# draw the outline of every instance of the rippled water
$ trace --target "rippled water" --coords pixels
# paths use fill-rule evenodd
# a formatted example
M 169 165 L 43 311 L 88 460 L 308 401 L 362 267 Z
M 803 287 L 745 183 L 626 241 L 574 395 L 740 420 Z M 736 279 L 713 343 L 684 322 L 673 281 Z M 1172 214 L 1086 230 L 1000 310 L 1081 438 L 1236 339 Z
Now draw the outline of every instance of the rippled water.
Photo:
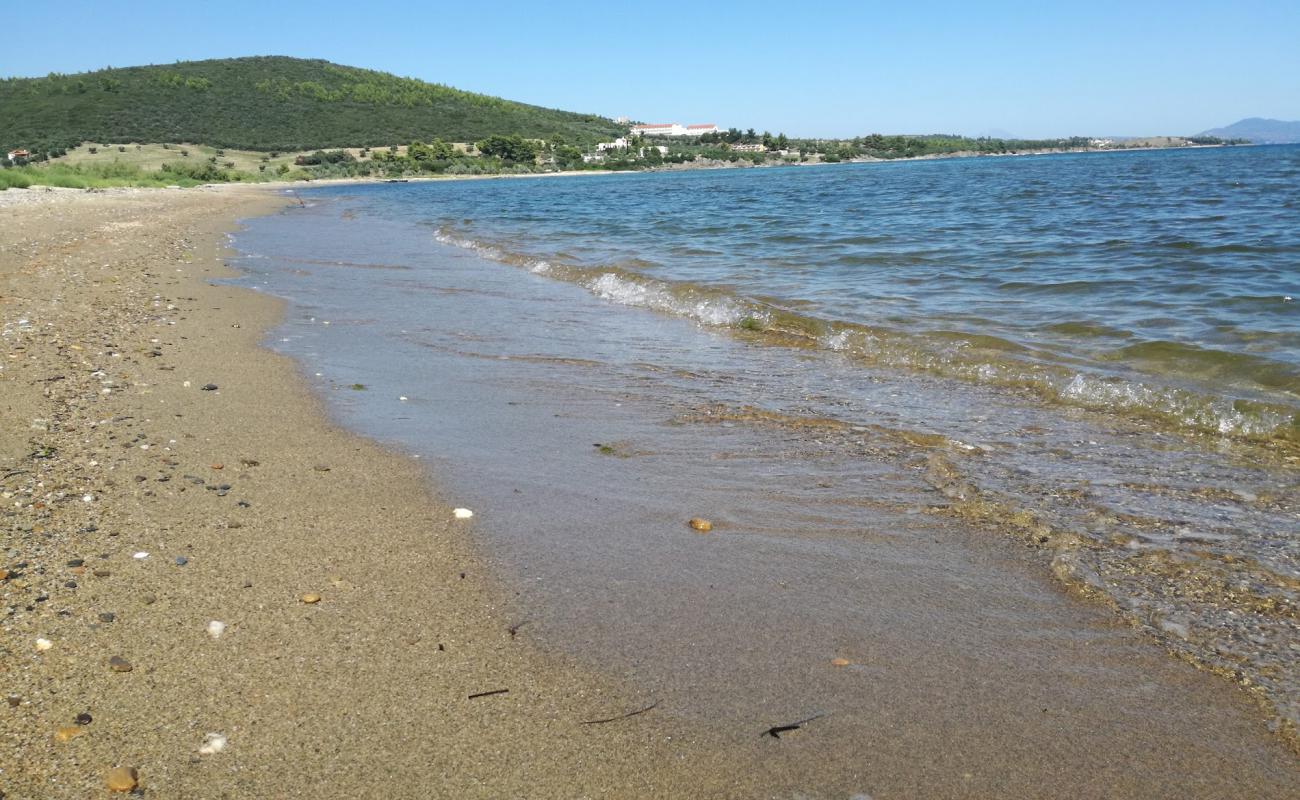
M 773 696 L 847 708 L 864 702 L 864 685 L 833 688 L 795 681 L 831 641 L 871 642 L 921 660 L 875 683 L 925 706 L 926 689 L 900 677 L 977 652 L 976 673 L 1006 670 L 1012 649 L 1038 665 L 997 680 L 1024 687 L 1088 658 L 1061 654 L 1093 635 L 1074 619 L 1044 587 L 1050 579 L 1097 600 L 1173 653 L 1247 687 L 1300 748 L 1300 458 L 1296 437 L 1300 337 L 1296 184 L 1300 146 L 755 170 L 333 187 L 303 193 L 310 203 L 252 223 L 236 239 L 250 283 L 292 301 L 278 346 L 302 360 L 345 423 L 447 466 L 440 478 L 478 512 L 489 545 L 522 592 L 535 635 L 624 671 L 718 720 L 769 706 Z M 680 520 L 703 509 L 718 523 L 706 552 Z M 1120 672 L 1078 683 L 1081 697 L 1106 698 Z M 995 541 L 1027 555 L 1028 571 L 1007 568 Z M 1004 697 L 979 714 L 1012 713 Z
M 1300 156 L 1295 146 L 874 164 L 828 168 L 622 176 L 592 180 L 411 186 L 391 213 L 435 224 L 442 238 L 578 282 L 610 300 L 685 314 L 712 325 L 745 325 L 794 334 L 871 361 L 1034 390 L 1052 401 L 1160 415 L 1177 424 L 1235 433 L 1300 439 Z

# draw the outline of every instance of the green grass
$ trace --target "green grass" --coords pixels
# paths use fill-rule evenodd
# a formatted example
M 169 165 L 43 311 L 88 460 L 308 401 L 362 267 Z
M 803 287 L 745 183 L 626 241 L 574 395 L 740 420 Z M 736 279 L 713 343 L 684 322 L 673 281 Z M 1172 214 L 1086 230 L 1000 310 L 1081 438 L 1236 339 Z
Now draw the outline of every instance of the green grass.
M 137 165 L 123 162 L 69 164 L 57 162 L 45 165 L 31 165 L 0 170 L 0 190 L 12 188 L 26 188 L 34 185 L 80 189 L 122 187 L 159 187 L 175 185 L 187 187 L 206 183 L 256 181 L 265 179 L 258 175 L 213 167 L 209 164 L 167 164 L 168 169 L 153 171 L 143 169 Z

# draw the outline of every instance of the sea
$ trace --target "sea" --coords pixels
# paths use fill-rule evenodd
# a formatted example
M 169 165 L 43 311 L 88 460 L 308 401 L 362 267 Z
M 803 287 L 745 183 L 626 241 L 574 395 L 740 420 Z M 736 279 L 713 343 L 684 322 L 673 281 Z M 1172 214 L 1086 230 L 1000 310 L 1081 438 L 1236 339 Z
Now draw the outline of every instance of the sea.
M 1077 703 L 1145 710 L 1107 734 L 1140 748 L 1152 718 L 1195 713 L 1170 696 L 1149 709 L 1120 685 L 1176 684 L 1193 667 L 1259 706 L 1261 723 L 1294 740 L 1300 704 L 1300 146 L 1251 146 L 554 177 L 337 185 L 295 189 L 281 213 L 248 220 L 232 239 L 242 284 L 287 300 L 286 319 L 269 344 L 294 357 L 337 421 L 424 462 L 447 502 L 473 509 L 472 536 L 511 595 L 520 636 L 627 680 L 651 699 L 708 721 L 871 713 L 869 707 L 951 712 L 952 671 L 988 677 L 979 730 L 997 729 L 999 711 L 1078 691 Z M 1079 671 L 1108 646 L 1141 668 Z M 871 680 L 871 691 L 819 671 L 835 657 Z M 692 530 L 689 519 L 708 518 L 712 531 Z

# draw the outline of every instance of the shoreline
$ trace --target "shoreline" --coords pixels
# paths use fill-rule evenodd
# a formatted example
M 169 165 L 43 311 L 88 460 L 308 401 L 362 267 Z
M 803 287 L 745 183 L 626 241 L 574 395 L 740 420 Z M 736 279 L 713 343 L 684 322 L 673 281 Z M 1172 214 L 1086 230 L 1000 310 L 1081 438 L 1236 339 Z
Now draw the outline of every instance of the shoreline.
M 685 725 L 664 707 L 629 724 L 583 726 L 660 701 L 533 645 L 512 600 L 471 537 L 474 520 L 456 521 L 423 465 L 335 425 L 297 363 L 264 347 L 264 338 L 284 318 L 281 300 L 221 282 L 237 274 L 222 264 L 226 234 L 240 217 L 291 212 L 293 203 L 271 186 L 230 185 L 173 194 L 137 189 L 57 193 L 48 202 L 20 206 L 34 217 L 17 221 L 0 199 L 5 419 L 0 475 L 16 528 L 2 586 L 7 605 L 19 609 L 3 622 L 10 708 L 1 707 L 0 788 L 7 798 L 81 797 L 102 790 L 104 773 L 117 764 L 138 768 L 141 786 L 153 797 L 475 796 L 754 797 L 823 792 L 818 766 L 837 741 L 794 736 L 777 748 L 747 729 L 731 733 Z M 939 792 L 926 755 L 918 750 L 915 764 L 882 757 L 856 787 L 913 781 L 913 796 L 969 796 L 967 777 Z M 199 754 L 208 732 L 228 737 L 223 752 Z M 108 666 L 114 655 L 132 663 L 129 673 Z M 1006 762 L 985 767 L 1013 774 L 1023 767 Z M 219 639 L 206 633 L 213 620 L 226 624 Z M 62 729 L 82 730 L 60 742 Z
M 507 591 L 488 574 L 467 536 L 471 522 L 456 521 L 418 464 L 332 424 L 293 362 L 262 347 L 263 334 L 279 323 L 284 305 L 274 298 L 216 282 L 235 275 L 222 264 L 224 237 L 240 217 L 277 211 L 284 199 L 258 191 L 84 194 L 20 208 L 28 220 L 3 212 L 4 411 L 0 464 L 9 525 L 19 533 L 8 542 L 1 590 L 10 613 L 2 622 L 6 703 L 0 721 L 0 789 L 8 800 L 98 796 L 114 766 L 132 767 L 151 797 L 410 797 L 667 793 L 673 797 L 752 784 L 719 774 L 690 748 L 690 734 L 666 732 L 648 718 L 635 727 L 584 727 L 580 721 L 618 714 L 643 700 L 554 656 L 543 657 L 511 633 Z M 209 732 L 226 737 L 222 752 L 202 753 Z

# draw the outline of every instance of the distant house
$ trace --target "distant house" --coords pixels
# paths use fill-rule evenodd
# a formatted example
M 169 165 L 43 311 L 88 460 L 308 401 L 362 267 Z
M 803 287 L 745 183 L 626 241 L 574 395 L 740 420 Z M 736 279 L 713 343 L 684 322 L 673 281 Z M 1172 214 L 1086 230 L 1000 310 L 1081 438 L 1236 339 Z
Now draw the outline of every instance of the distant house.
M 631 126 L 631 134 L 645 136 L 698 136 L 708 133 L 720 133 L 720 129 L 713 123 L 682 126 L 678 123 L 669 123 L 665 124 L 648 124 Z
M 8 160 L 13 161 L 20 159 L 26 159 L 30 158 L 30 152 L 24 149 L 19 149 L 12 151 L 8 151 L 7 156 Z
M 627 149 L 629 145 L 628 139 L 620 137 L 611 142 L 604 142 L 596 144 L 596 148 L 598 152 L 613 150 Z
M 752 144 L 738 144 L 740 143 L 729 146 L 731 150 L 739 152 L 766 152 L 767 148 L 763 145 L 758 143 Z

